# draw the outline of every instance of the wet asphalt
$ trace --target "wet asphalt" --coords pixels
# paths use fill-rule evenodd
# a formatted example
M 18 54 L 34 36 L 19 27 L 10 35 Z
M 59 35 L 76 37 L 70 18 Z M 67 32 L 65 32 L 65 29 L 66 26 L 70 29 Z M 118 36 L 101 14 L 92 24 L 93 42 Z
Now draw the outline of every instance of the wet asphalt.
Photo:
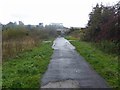
M 85 60 L 81 55 L 79 55 L 75 49 L 75 48 L 69 41 L 62 37 L 60 37 L 56 39 L 53 44 L 52 47 L 54 50 L 54 54 L 53 52 L 52 58 L 48 67 L 48 69 L 44 75 L 43 76 L 41 86 L 43 88 L 62 88 L 63 86 L 67 88 L 72 88 L 71 86 L 78 88 L 107 88 L 109 87 L 104 79 L 97 73 L 93 70 L 89 64 Z M 75 85 L 76 83 L 76 87 Z M 57 85 L 59 86 L 56 86 Z

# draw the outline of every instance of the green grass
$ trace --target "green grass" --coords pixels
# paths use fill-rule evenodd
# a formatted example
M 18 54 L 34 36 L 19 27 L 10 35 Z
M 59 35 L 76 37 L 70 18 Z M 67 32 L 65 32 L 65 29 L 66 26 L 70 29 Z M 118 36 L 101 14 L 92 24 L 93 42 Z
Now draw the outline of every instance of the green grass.
M 79 39 L 71 36 L 69 36 L 64 37 L 68 40 L 77 40 Z
M 5 88 L 39 88 L 40 84 L 40 80 L 42 77 L 42 76 L 45 72 L 49 63 L 51 56 L 53 51 L 51 47 L 52 43 L 43 43 L 39 45 L 39 46 L 27 51 L 20 54 L 17 54 L 19 55 L 15 57 L 17 58 L 6 60 L 7 61 L 3 63 L 2 72 L 2 80 L 3 78 L 2 83 L 3 83 L 2 87 Z
M 116 88 L 114 87 L 119 87 L 118 76 L 119 72 L 118 74 L 118 56 L 116 55 L 112 55 L 105 53 L 101 51 L 97 48 L 95 48 L 95 46 L 91 43 L 80 41 L 71 41 L 71 43 L 75 46 L 77 50 L 86 60 L 87 61 L 88 61 L 95 70 L 106 80 L 111 87 Z

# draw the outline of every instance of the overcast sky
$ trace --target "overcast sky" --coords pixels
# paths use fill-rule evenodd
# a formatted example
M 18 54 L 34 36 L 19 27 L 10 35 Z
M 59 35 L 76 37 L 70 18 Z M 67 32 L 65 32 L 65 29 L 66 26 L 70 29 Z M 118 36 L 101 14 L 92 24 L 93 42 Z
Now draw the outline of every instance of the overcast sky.
M 32 24 L 36 25 L 41 22 L 45 23 L 43 24 L 48 24 L 53 22 L 56 23 L 63 23 L 64 26 L 71 27 L 71 26 L 78 27 L 84 27 L 86 25 L 89 18 L 88 14 L 92 11 L 92 7 L 96 5 L 96 3 L 101 3 L 101 2 L 105 5 L 112 5 L 116 4 L 119 0 L 0 0 L 0 22 L 3 24 L 5 24 L 11 21 L 13 22 L 18 21 L 23 21 L 25 25 L 26 24 Z

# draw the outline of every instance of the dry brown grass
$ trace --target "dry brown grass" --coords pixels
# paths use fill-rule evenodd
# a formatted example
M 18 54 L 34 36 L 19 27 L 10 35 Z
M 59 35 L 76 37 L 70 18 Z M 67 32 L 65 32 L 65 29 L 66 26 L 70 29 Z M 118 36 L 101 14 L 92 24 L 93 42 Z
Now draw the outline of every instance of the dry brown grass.
M 3 41 L 2 45 L 3 59 L 12 57 L 16 56 L 16 54 L 25 50 L 27 50 L 32 48 L 37 45 L 36 44 L 36 43 L 34 39 L 30 37 L 26 37 L 19 39 L 15 39 L 4 41 Z
M 56 36 L 56 32 L 53 30 L 40 30 L 36 28 L 34 28 L 31 30 L 27 29 L 26 27 L 17 25 L 13 27 L 8 27 L 7 25 L 5 26 L 4 27 L 2 31 L 2 55 L 3 53 L 2 58 L 3 62 L 4 61 L 8 59 L 8 58 L 12 58 L 16 56 L 17 54 L 26 50 L 28 50 L 38 45 L 41 41 L 51 39 L 49 38 L 54 38 Z

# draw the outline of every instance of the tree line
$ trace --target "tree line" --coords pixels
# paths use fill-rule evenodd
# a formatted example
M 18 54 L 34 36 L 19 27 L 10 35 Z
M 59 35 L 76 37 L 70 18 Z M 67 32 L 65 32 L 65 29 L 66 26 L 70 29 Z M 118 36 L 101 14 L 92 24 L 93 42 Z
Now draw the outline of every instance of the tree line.
M 108 48 L 107 50 L 109 53 L 110 48 L 113 53 L 118 53 L 120 50 L 120 27 L 119 23 L 120 19 L 120 0 L 118 3 L 112 6 L 105 6 L 101 4 L 100 5 L 98 4 L 94 7 L 92 11 L 89 15 L 89 20 L 87 25 L 84 31 L 83 30 L 83 34 L 82 39 L 86 41 L 89 41 L 94 42 L 100 44 L 98 45 L 104 49 Z

